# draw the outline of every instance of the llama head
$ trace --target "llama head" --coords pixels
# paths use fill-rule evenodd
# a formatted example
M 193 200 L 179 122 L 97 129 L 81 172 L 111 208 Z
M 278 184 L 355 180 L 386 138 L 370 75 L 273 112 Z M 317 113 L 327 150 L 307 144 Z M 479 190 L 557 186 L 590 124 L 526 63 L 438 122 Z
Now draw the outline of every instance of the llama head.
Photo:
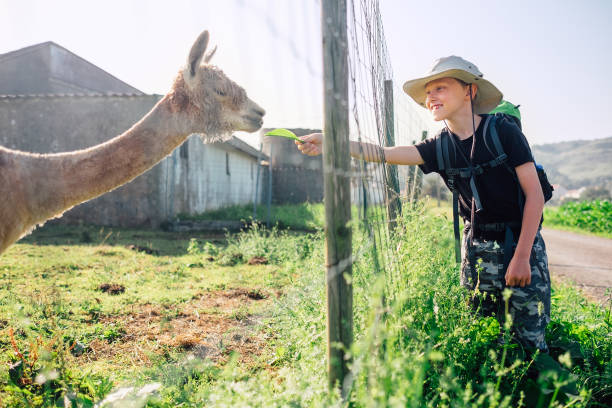
M 204 31 L 197 39 L 192 47 L 187 60 L 187 64 L 180 73 L 173 87 L 172 94 L 173 103 L 180 112 L 188 115 L 190 126 L 189 132 L 200 133 L 205 141 L 211 141 L 221 139 L 231 135 L 231 131 L 242 131 L 253 132 L 261 128 L 265 111 L 248 97 L 244 89 L 231 80 L 219 68 L 208 64 L 217 47 L 206 54 L 209 36 L 208 31 Z

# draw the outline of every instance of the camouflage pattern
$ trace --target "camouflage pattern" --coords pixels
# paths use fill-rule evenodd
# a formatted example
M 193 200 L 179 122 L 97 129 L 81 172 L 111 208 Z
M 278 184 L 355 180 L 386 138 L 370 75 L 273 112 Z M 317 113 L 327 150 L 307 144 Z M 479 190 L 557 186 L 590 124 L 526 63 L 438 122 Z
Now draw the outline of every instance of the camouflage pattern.
M 549 351 L 545 341 L 545 329 L 550 320 L 551 288 L 545 244 L 538 230 L 535 238 L 530 258 L 531 272 L 531 284 L 525 287 L 509 287 L 512 291 L 508 306 L 508 311 L 512 319 L 512 334 L 522 345 L 525 349 L 532 350 L 538 349 L 543 352 Z M 506 287 L 505 281 L 504 254 L 503 242 L 474 239 L 471 246 L 472 254 L 468 254 L 467 233 L 463 236 L 461 274 L 461 284 L 471 292 L 470 302 L 473 308 L 485 316 L 495 316 L 502 327 L 505 320 L 505 302 L 503 298 L 503 292 Z M 473 268 L 470 259 L 476 260 Z

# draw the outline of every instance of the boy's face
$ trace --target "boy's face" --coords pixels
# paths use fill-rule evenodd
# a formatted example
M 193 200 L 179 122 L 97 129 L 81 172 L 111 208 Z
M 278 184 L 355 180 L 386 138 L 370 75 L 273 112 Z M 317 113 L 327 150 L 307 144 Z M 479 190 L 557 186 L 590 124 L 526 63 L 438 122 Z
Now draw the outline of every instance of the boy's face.
M 441 78 L 427 83 L 425 87 L 426 95 L 425 105 L 432 113 L 434 120 L 437 121 L 453 118 L 456 113 L 464 109 L 469 109 L 469 91 L 467 87 L 455 79 L 450 78 Z

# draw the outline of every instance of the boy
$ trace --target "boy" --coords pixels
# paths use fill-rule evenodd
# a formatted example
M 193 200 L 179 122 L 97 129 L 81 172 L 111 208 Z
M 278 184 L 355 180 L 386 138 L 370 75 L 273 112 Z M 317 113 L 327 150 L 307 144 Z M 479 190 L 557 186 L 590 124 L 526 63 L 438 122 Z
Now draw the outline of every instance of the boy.
M 502 323 L 504 319 L 505 303 L 502 293 L 507 286 L 513 289 L 508 302 L 509 312 L 512 317 L 512 333 L 527 352 L 548 351 L 544 336 L 546 326 L 550 319 L 550 283 L 545 246 L 539 231 L 544 203 L 544 198 L 530 149 L 525 137 L 513 121 L 498 119 L 496 127 L 503 150 L 508 156 L 504 165 L 490 167 L 470 178 L 456 178 L 454 185 L 459 194 L 459 211 L 465 223 L 462 250 L 461 283 L 470 290 L 478 289 L 484 296 L 471 298 L 472 305 L 485 315 L 495 315 Z M 451 56 L 436 61 L 431 71 L 423 77 L 405 83 L 402 89 L 418 103 L 430 111 L 435 121 L 444 121 L 446 126 L 439 134 L 414 146 L 380 147 L 365 143 L 350 142 L 351 156 L 369 161 L 385 161 L 390 164 L 417 165 L 426 173 L 438 172 L 449 186 L 449 176 L 438 164 L 436 138 L 449 137 L 451 168 L 471 169 L 495 159 L 483 137 L 487 114 L 499 104 L 503 95 L 493 84 L 486 80 L 475 65 L 459 57 Z M 296 143 L 303 154 L 313 155 L 321 154 L 322 133 L 300 137 L 305 143 Z M 500 225 L 509 229 L 517 239 L 505 246 L 508 235 L 503 228 L 491 228 Z M 514 253 L 504 254 L 504 247 L 514 249 Z M 520 186 L 523 196 L 516 194 Z

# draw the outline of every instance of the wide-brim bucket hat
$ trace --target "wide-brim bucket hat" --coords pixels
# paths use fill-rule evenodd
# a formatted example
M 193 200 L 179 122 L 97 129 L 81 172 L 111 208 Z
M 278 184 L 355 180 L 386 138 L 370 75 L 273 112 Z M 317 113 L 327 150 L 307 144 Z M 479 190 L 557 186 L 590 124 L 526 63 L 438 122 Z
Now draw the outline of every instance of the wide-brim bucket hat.
M 474 109 L 474 113 L 479 114 L 488 113 L 496 107 L 502 99 L 503 95 L 492 83 L 484 79 L 482 74 L 476 66 L 476 65 L 458 56 L 450 56 L 436 60 L 431 70 L 423 77 L 405 82 L 403 86 L 404 91 L 416 101 L 421 106 L 425 107 L 426 94 L 425 89 L 426 84 L 434 80 L 447 77 L 455 78 L 469 84 L 476 84 L 478 90 L 475 98 L 473 102 Z

